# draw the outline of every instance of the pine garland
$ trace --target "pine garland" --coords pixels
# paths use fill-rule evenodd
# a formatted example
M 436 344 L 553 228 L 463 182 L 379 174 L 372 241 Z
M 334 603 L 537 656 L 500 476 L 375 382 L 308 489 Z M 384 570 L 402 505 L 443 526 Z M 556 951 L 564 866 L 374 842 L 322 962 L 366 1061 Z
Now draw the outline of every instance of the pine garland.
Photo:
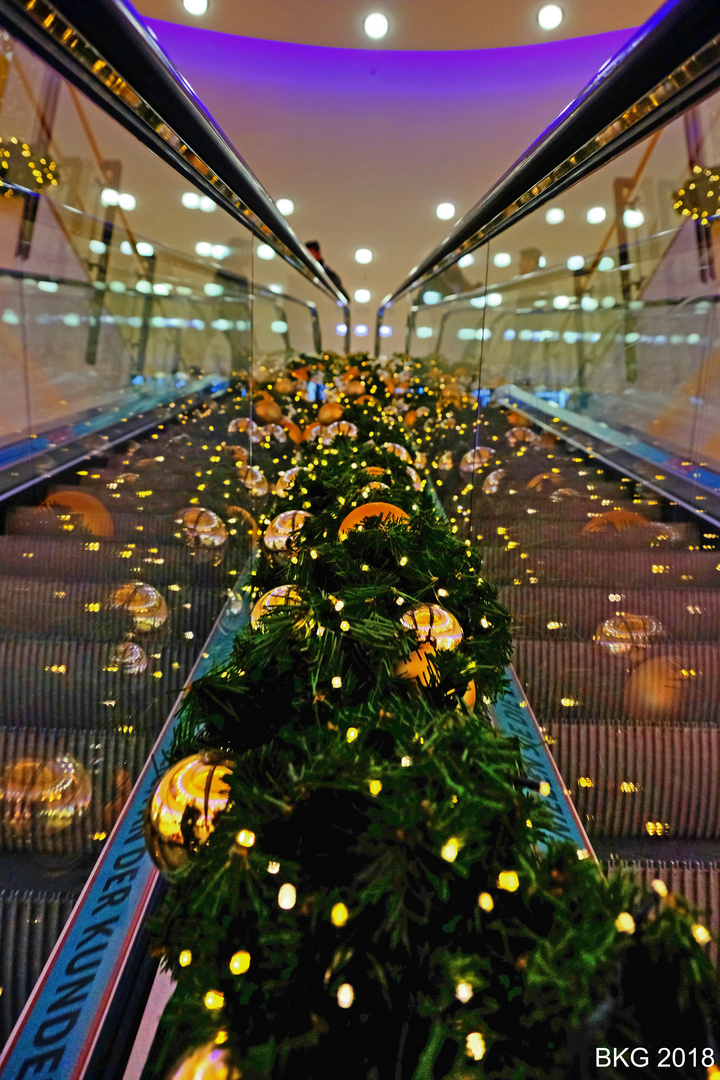
M 358 426 L 357 439 L 339 436 L 329 445 L 259 446 L 253 460 L 265 468 L 300 467 L 293 489 L 264 507 L 265 520 L 288 508 L 309 511 L 293 553 L 281 566 L 262 550 L 244 589 L 248 606 L 273 587 L 291 583 L 301 595 L 300 605 L 279 607 L 237 637 L 230 662 L 194 683 L 176 733 L 173 761 L 206 747 L 221 750 L 234 761 L 228 806 L 168 893 L 152 927 L 155 947 L 176 981 L 145 1076 L 163 1078 L 182 1050 L 215 1045 L 243 1077 L 297 1080 L 342 1072 L 353 1080 L 423 1080 L 430 1077 L 553 1078 L 594 1075 L 594 1046 L 651 1046 L 673 1029 L 687 1046 L 711 1046 L 720 1013 L 719 985 L 707 949 L 699 944 L 696 916 L 678 899 L 642 889 L 627 875 L 605 880 L 594 864 L 551 842 L 543 799 L 523 784 L 520 747 L 494 731 L 485 708 L 500 694 L 511 647 L 508 616 L 481 570 L 480 553 L 437 513 L 429 490 L 416 491 L 405 464 L 382 443 L 399 443 L 417 457 L 417 442 L 393 407 L 392 377 L 369 358 L 323 356 L 327 381 L 351 365 L 375 400 L 346 405 L 343 417 Z M 414 366 L 406 400 L 428 402 L 431 412 L 421 436 L 431 462 L 452 440 L 455 453 L 472 445 L 475 404 L 422 382 L 430 375 Z M 431 653 L 429 685 L 422 686 L 398 672 L 418 648 L 417 635 L 400 624 L 404 612 L 431 602 L 455 614 L 465 633 L 459 649 Z M 408 513 L 408 521 L 370 519 L 340 540 L 337 530 L 348 511 L 376 496 Z M 299 427 L 312 422 L 318 409 L 294 395 L 289 398 Z M 366 492 L 376 468 L 388 490 Z M 474 707 L 465 696 L 472 680 L 476 694 Z M 272 394 L 287 412 L 289 397 Z

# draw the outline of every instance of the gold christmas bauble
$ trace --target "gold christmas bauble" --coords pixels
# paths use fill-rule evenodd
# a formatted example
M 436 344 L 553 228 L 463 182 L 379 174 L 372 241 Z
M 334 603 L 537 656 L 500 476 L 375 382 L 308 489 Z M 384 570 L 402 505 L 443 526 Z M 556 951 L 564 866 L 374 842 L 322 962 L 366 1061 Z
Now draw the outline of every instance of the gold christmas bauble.
M 281 444 L 285 444 L 287 441 L 287 433 L 284 427 L 277 423 L 269 423 L 262 428 L 263 436 L 267 438 L 273 438 Z
M 230 1055 L 226 1047 L 222 1047 L 216 1042 L 208 1042 L 204 1046 L 185 1055 L 168 1075 L 166 1080 L 240 1080 L 242 1075 L 240 1070 L 230 1063 Z
M 491 449 L 484 446 L 478 446 L 463 455 L 459 465 L 460 474 L 464 477 L 469 476 L 476 472 L 488 462 L 493 453 Z
M 254 498 L 261 498 L 267 495 L 269 491 L 269 485 L 267 479 L 260 469 L 250 466 L 239 466 L 239 477 L 240 481 Z
M 184 530 L 186 540 L 189 546 L 194 547 L 217 548 L 226 543 L 228 536 L 227 529 L 217 514 L 207 509 L 198 507 L 191 507 L 181 512 L 176 521 Z
M 279 474 L 275 486 L 275 494 L 284 498 L 293 489 L 300 472 L 300 467 L 294 467 Z
M 463 632 L 459 622 L 453 614 L 436 604 L 423 604 L 407 611 L 401 618 L 401 625 L 406 629 L 413 631 L 420 642 L 429 642 L 439 650 L 455 649 L 461 644 Z
M 368 519 L 381 516 L 383 523 L 397 522 L 409 520 L 408 514 L 392 504 L 384 502 L 369 502 L 355 508 L 345 517 L 340 526 L 338 535 L 342 537 L 346 535 L 353 529 L 363 524 Z
M 323 436 L 323 442 L 329 442 L 339 435 L 343 435 L 351 439 L 357 438 L 357 429 L 356 425 L 348 421 L 341 420 L 333 423 L 328 426 L 326 431 Z
M 417 410 L 411 409 L 405 414 L 403 422 L 408 428 L 412 428 L 416 422 L 418 418 Z
M 396 667 L 396 674 L 404 679 L 411 680 L 425 687 L 429 686 L 432 682 L 436 682 L 438 678 L 437 669 L 433 660 L 436 653 L 434 645 L 429 642 L 424 642 Z
M 227 446 L 226 448 L 235 461 L 237 463 L 246 464 L 248 460 L 248 451 L 243 446 Z
M 164 875 L 170 878 L 180 873 L 187 865 L 191 855 L 206 841 L 215 826 L 217 816 L 226 808 L 229 796 L 228 778 L 234 763 L 219 751 L 205 751 L 187 757 L 173 765 L 160 780 L 147 805 L 144 817 L 144 836 L 150 856 Z
M 126 641 L 117 645 L 113 650 L 111 656 L 111 664 L 126 674 L 132 675 L 145 673 L 148 665 L 148 659 L 144 649 L 134 642 Z
M 278 563 L 286 563 L 297 550 L 297 534 L 304 524 L 312 515 L 302 510 L 288 510 L 275 517 L 265 531 L 263 538 L 264 545 Z
M 271 590 L 259 598 L 254 605 L 251 614 L 251 627 L 256 628 L 260 625 L 261 619 L 275 608 L 285 606 L 302 606 L 304 602 L 302 595 L 294 585 L 282 585 Z
M 514 446 L 519 443 L 524 442 L 531 443 L 536 441 L 536 436 L 534 432 L 527 427 L 521 426 L 515 426 L 506 433 L 506 437 L 510 445 Z
M 247 536 L 253 546 L 260 542 L 261 532 L 257 523 L 250 513 L 245 509 L 236 505 L 229 505 L 227 508 L 228 516 L 228 524 L 232 525 L 239 536 Z
M 419 491 L 423 489 L 425 482 L 420 477 L 416 470 L 411 466 L 407 466 L 407 472 L 412 482 L 414 489 Z
M 453 459 L 451 451 L 447 450 L 439 456 L 437 467 L 439 471 L 449 472 L 453 467 Z
M 303 441 L 311 442 L 318 438 L 324 431 L 324 425 L 317 421 L 306 426 L 302 433 L 302 437 Z
M 344 411 L 341 405 L 336 402 L 327 402 L 321 406 L 317 416 L 317 421 L 323 425 L 329 425 L 339 420 L 342 416 Z
M 56 510 L 67 510 L 70 514 L 79 516 L 81 527 L 94 536 L 109 537 L 113 535 L 113 524 L 111 516 L 106 508 L 97 498 L 77 489 L 54 491 L 39 506 Z
M 493 494 L 497 492 L 501 481 L 505 474 L 505 470 L 501 468 L 498 468 L 489 473 L 482 485 L 482 491 L 486 494 Z
M 254 441 L 259 441 L 260 436 L 258 425 L 251 419 L 247 417 L 236 417 L 228 424 L 228 434 L 246 434 Z
M 286 417 L 282 417 L 278 423 L 284 428 L 292 442 L 296 444 L 301 443 L 303 438 L 301 429 L 293 421 Z
M 281 376 L 276 379 L 274 386 L 276 392 L 283 395 L 287 395 L 293 393 L 294 387 L 294 381 L 286 376 Z
M 365 383 L 358 380 L 351 380 L 345 384 L 344 391 L 348 396 L 358 398 L 365 395 Z
M 676 717 L 683 702 L 684 680 L 682 662 L 674 657 L 653 657 L 638 666 L 631 674 L 626 684 L 624 694 L 624 711 L 627 719 L 656 722 L 670 720 Z
M 269 396 L 260 400 L 254 405 L 253 410 L 255 414 L 263 424 L 276 424 L 281 420 L 283 415 L 280 406 Z
M 168 615 L 168 609 L 164 598 L 152 585 L 139 581 L 130 581 L 116 588 L 112 593 L 110 599 L 110 608 L 115 609 L 121 609 L 127 612 L 133 618 L 134 630 L 140 633 L 148 633 L 158 629 L 166 622 Z
M 376 481 L 372 481 L 361 489 L 360 494 L 362 498 L 367 499 L 373 497 L 377 497 L 377 492 L 386 491 L 390 491 L 390 487 L 386 484 Z
M 16 832 L 30 828 L 34 822 L 40 822 L 48 831 L 60 831 L 84 814 L 92 798 L 92 784 L 88 772 L 80 762 L 66 754 L 49 759 L 30 757 L 19 759 L 5 766 L 0 773 L 0 820 Z
M 652 616 L 627 613 L 622 612 L 605 620 L 595 630 L 594 640 L 610 653 L 619 655 L 642 649 L 660 639 L 664 634 L 662 624 Z
M 526 424 L 526 418 L 521 414 L 511 410 L 507 415 L 508 423 L 513 427 L 522 426 Z
M 387 475 L 387 471 L 383 468 L 375 466 L 368 466 L 363 470 L 365 474 L 372 477 L 377 478 L 383 477 Z
M 408 464 L 412 464 L 413 460 L 407 449 L 403 446 L 399 444 L 390 442 L 382 443 L 381 449 L 388 451 L 397 456 L 402 461 Z

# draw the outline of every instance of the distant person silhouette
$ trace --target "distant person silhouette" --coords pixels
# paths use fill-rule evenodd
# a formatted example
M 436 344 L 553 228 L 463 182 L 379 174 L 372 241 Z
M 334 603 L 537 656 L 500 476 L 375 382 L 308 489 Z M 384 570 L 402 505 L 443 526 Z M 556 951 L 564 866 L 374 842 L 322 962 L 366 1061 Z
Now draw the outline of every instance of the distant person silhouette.
M 319 264 L 321 265 L 330 279 L 343 294 L 347 297 L 347 292 L 344 287 L 338 274 L 327 265 L 324 260 L 322 255 L 320 246 L 318 241 L 308 241 L 305 245 Z

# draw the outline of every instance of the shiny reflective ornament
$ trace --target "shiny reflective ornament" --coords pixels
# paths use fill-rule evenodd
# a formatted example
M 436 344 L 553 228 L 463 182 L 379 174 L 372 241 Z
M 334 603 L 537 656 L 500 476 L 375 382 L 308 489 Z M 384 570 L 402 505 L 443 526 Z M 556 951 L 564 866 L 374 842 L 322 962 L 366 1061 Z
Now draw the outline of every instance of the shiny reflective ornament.
M 365 474 L 374 478 L 386 478 L 390 475 L 386 469 L 376 466 L 368 466 L 363 470 Z
M 282 426 L 293 443 L 297 445 L 302 442 L 303 435 L 301 429 L 293 421 L 288 418 L 283 416 L 281 420 L 277 423 Z
M 459 465 L 459 473 L 465 478 L 470 476 L 476 472 L 488 462 L 494 451 L 484 446 L 478 446 L 463 455 Z
M 302 510 L 288 510 L 274 518 L 264 533 L 263 541 L 266 548 L 278 564 L 286 563 L 298 549 L 297 534 L 304 524 L 312 515 Z
M 562 483 L 561 477 L 557 474 L 549 473 L 541 473 L 531 478 L 527 483 L 527 488 L 536 490 L 537 492 L 550 491 Z
M 448 472 L 453 468 L 453 457 L 451 451 L 447 450 L 439 456 L 437 467 L 439 471 Z
M 227 529 L 216 513 L 204 508 L 192 507 L 182 511 L 175 522 L 185 530 L 185 539 L 189 546 L 194 547 L 217 548 L 226 543 L 228 536 Z
M 430 642 L 439 650 L 455 649 L 460 645 L 463 635 L 462 628 L 454 615 L 438 605 L 432 604 L 422 604 L 408 611 L 401 617 L 401 625 L 405 628 L 414 632 L 420 642 Z
M 411 680 L 421 686 L 426 687 L 438 682 L 439 676 L 435 660 L 436 650 L 433 644 L 426 642 L 410 653 L 407 658 L 400 663 L 395 670 L 397 675 L 404 679 Z
M 642 649 L 656 642 L 665 635 L 661 622 L 651 616 L 626 613 L 620 613 L 603 621 L 595 631 L 594 640 L 607 651 L 614 655 L 619 655 Z
M 550 494 L 550 500 L 553 502 L 560 502 L 567 498 L 573 498 L 580 497 L 581 493 L 571 488 L 560 488 Z
M 263 424 L 275 424 L 282 419 L 282 411 L 279 405 L 268 395 L 255 404 L 253 408 L 254 413 Z
M 241 446 L 228 446 L 227 449 L 236 463 L 246 464 L 249 456 L 246 448 Z
M 251 419 L 247 417 L 237 417 L 230 421 L 228 428 L 228 434 L 247 434 L 251 437 L 257 434 L 259 430 L 258 425 Z
M 168 1075 L 167 1080 L 240 1080 L 242 1073 L 231 1063 L 228 1049 L 215 1042 L 211 1042 L 191 1052 L 183 1057 Z
M 598 532 L 613 527 L 619 531 L 624 531 L 634 528 L 654 528 L 654 524 L 638 513 L 623 508 L 602 513 L 594 517 L 584 526 L 583 531 L 588 532 Z
M 252 546 L 259 543 L 261 535 L 260 529 L 257 523 L 250 513 L 244 508 L 234 505 L 229 505 L 227 508 L 228 516 L 228 523 L 235 531 L 238 535 L 249 538 Z
M 522 426 L 526 425 L 526 418 L 521 414 L 511 410 L 507 415 L 507 419 L 511 427 Z
M 482 486 L 482 491 L 486 494 L 494 494 L 498 491 L 500 483 L 505 475 L 505 470 L 501 468 L 492 471 L 485 479 Z
M 138 473 L 128 472 L 124 472 L 126 473 L 119 474 L 116 479 L 116 482 L 121 483 L 125 483 L 129 485 L 136 482 L 140 478 Z
M 383 524 L 395 523 L 409 520 L 408 514 L 392 504 L 384 502 L 369 502 L 354 508 L 345 518 L 340 526 L 338 535 L 342 537 L 346 535 L 352 530 L 358 527 L 364 527 L 364 523 L 370 519 L 380 517 Z
M 138 581 L 130 581 L 116 588 L 110 596 L 110 609 L 122 609 L 132 617 L 134 630 L 140 633 L 149 633 L 158 629 L 166 622 L 168 615 L 168 609 L 164 598 L 154 587 L 146 583 Z
M 300 473 L 300 467 L 295 467 L 280 473 L 277 481 L 275 485 L 275 494 L 279 496 L 284 497 L 292 490 Z
M 646 661 L 633 670 L 625 686 L 623 702 L 626 719 L 655 722 L 671 720 L 677 717 L 684 700 L 684 685 L 686 676 L 680 660 L 673 657 L 655 657 Z
M 119 644 L 114 648 L 111 657 L 111 664 L 115 666 L 125 674 L 132 675 L 141 674 L 146 671 L 148 664 L 147 654 L 143 648 L 134 642 L 127 641 Z
M 279 424 L 267 424 L 262 428 L 263 436 L 267 438 L 274 438 L 278 443 L 283 444 L 287 443 L 287 433 L 284 427 Z
M 292 606 L 302 606 L 304 602 L 302 595 L 294 585 L 281 585 L 266 593 L 257 600 L 253 607 L 251 614 L 251 624 L 253 628 L 257 628 L 262 618 L 277 607 Z
M 416 469 L 425 469 L 427 466 L 427 454 L 421 452 L 417 453 L 413 464 Z
M 303 441 L 314 442 L 324 431 L 324 425 L 318 422 L 314 422 L 305 428 L 302 434 Z
M 207 839 L 215 826 L 217 816 L 226 808 L 229 796 L 228 779 L 234 763 L 219 751 L 205 751 L 188 757 L 175 764 L 165 773 L 148 802 L 144 817 L 144 836 L 149 853 L 155 864 L 167 878 L 172 878 L 181 873 L 188 864 L 191 856 Z
M 253 467 L 244 465 L 239 467 L 239 477 L 240 481 L 254 498 L 261 498 L 267 495 L 269 491 L 269 485 L 267 479 L 260 469 Z
M 518 426 L 505 433 L 510 446 L 514 446 L 520 443 L 532 443 L 536 441 L 536 435 L 532 430 L 526 427 Z
M 280 376 L 275 381 L 274 387 L 277 393 L 284 395 L 292 394 L 294 390 L 294 381 L 286 376 Z
M 84 814 L 92 798 L 92 784 L 88 772 L 80 762 L 68 755 L 61 755 L 50 759 L 31 757 L 19 759 L 5 766 L 0 773 L 0 815 L 3 823 L 17 832 L 27 829 L 39 822 L 47 831 L 61 831 Z
M 422 480 L 416 470 L 411 466 L 407 466 L 407 472 L 411 480 L 414 490 L 421 491 L 424 486 L 424 480 Z
M 52 492 L 39 506 L 52 510 L 56 512 L 64 510 L 78 518 L 78 526 L 94 536 L 109 537 L 113 535 L 113 524 L 111 516 L 106 508 L 97 498 L 77 489 Z
M 387 442 L 382 444 L 381 448 L 392 453 L 405 463 L 411 465 L 413 464 L 413 459 L 406 448 L 399 444 L 390 442 Z
M 330 442 L 339 435 L 343 435 L 352 440 L 357 437 L 357 429 L 356 425 L 348 421 L 340 420 L 329 425 L 323 436 L 323 442 Z
M 317 421 L 322 425 L 330 425 L 340 420 L 343 414 L 343 408 L 338 402 L 326 402 L 320 409 L 317 415 Z
M 360 493 L 361 497 L 366 499 L 373 498 L 377 498 L 377 492 L 390 491 L 390 487 L 382 482 L 374 481 L 362 488 Z

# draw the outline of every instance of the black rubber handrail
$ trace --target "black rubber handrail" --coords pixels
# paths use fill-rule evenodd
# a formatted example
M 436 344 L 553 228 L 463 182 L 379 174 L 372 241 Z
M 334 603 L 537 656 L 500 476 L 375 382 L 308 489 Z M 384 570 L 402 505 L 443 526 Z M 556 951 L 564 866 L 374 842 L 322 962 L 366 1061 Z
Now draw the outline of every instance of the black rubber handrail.
M 396 291 L 384 299 L 378 311 L 378 326 L 386 310 L 398 299 L 496 235 L 633 144 L 720 85 L 720 4 L 712 0 L 669 0 L 596 74 L 583 90 L 437 246 L 410 273 Z M 588 144 L 602 134 L 595 148 L 588 149 Z M 560 178 L 551 176 L 555 170 L 563 170 Z
M 127 129 L 270 246 L 343 308 L 349 326 L 349 301 L 297 237 L 264 188 L 201 103 L 181 73 L 173 65 L 127 0 L 6 0 L 0 7 L 0 22 Z

